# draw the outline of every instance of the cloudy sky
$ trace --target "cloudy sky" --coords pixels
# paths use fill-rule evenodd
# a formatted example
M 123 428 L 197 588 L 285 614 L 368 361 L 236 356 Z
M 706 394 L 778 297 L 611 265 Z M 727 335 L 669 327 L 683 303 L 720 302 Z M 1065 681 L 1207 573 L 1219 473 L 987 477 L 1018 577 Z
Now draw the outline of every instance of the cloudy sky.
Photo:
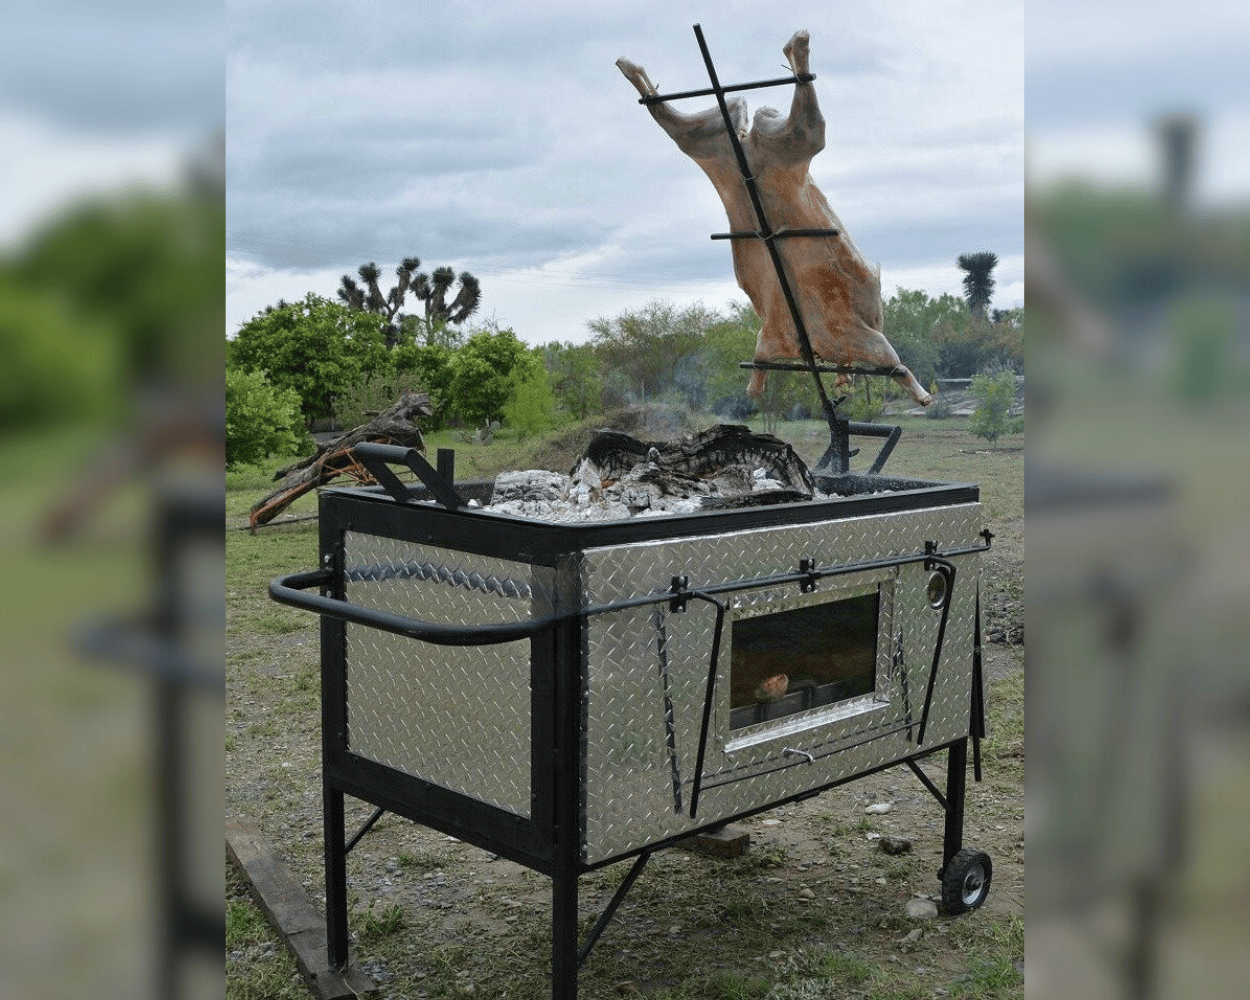
M 228 3 L 227 78 L 228 192 L 227 324 L 232 331 L 266 305 L 313 291 L 333 298 L 340 276 L 374 260 L 389 274 L 404 255 L 474 273 L 483 285 L 480 319 L 493 319 L 532 343 L 587 338 L 586 321 L 659 299 L 718 307 L 744 297 L 733 282 L 728 246 L 707 237 L 726 228 L 723 209 L 710 183 L 654 123 L 614 64 L 622 54 L 644 66 L 662 91 L 694 89 L 708 84 L 691 25 L 701 23 L 723 84 L 784 75 L 783 45 L 797 28 L 809 29 L 817 91 L 827 123 L 827 148 L 812 162 L 813 175 L 863 252 L 881 265 L 886 296 L 898 286 L 959 294 L 958 254 L 985 249 L 998 253 L 996 307 L 1023 304 L 1023 4 L 1018 0 L 725 2 L 676 4 L 651 0 L 403 3 L 377 0 L 349 5 L 312 0 Z M 789 106 L 790 90 L 748 93 L 749 106 Z M 681 105 L 687 111 L 711 105 L 705 97 Z
M 32 227 L 84 194 L 112 191 L 136 184 L 169 184 L 178 180 L 189 157 L 202 153 L 212 133 L 221 129 L 223 117 L 222 58 L 224 22 L 220 8 L 197 0 L 42 0 L 37 4 L 11 5 L 0 17 L 0 230 L 0 252 L 21 241 Z
M 1208 209 L 1246 202 L 1250 190 L 1250 74 L 1245 53 L 1250 45 L 1250 6 L 1231 5 L 1221 0 L 1187 0 L 1183 3 L 1153 4 L 1147 12 L 1138 0 L 1033 0 L 1028 4 L 1026 77 L 1029 180 L 1043 182 L 1074 174 L 1102 184 L 1156 185 L 1159 178 L 1159 150 L 1151 125 L 1161 115 L 1177 111 L 1197 114 L 1202 124 L 1195 196 Z

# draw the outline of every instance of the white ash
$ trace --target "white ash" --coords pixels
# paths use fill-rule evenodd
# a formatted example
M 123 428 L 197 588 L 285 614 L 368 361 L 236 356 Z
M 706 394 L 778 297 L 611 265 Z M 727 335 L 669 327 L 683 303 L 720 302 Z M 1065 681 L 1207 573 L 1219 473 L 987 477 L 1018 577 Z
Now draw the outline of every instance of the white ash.
M 532 519 L 561 522 L 601 521 L 697 512 L 709 501 L 784 489 L 785 485 L 770 477 L 765 469 L 741 465 L 727 466 L 713 477 L 703 478 L 661 469 L 654 461 L 641 462 L 619 479 L 605 480 L 591 461 L 583 459 L 569 476 L 542 470 L 511 471 L 498 474 L 490 502 L 482 509 Z M 829 500 L 827 495 L 817 492 L 812 500 Z

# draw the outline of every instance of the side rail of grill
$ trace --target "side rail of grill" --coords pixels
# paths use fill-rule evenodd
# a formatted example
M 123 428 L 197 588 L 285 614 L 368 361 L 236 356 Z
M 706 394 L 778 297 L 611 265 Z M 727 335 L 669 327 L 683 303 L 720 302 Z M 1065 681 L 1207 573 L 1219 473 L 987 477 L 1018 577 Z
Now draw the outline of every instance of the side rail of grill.
M 667 602 L 673 611 L 683 610 L 688 600 L 694 598 L 720 604 L 711 595 L 796 583 L 807 592 L 821 579 L 868 570 L 890 568 L 918 562 L 941 564 L 953 579 L 953 568 L 945 561 L 950 557 L 988 550 L 993 533 L 981 531 L 985 544 L 940 551 L 935 542 L 927 542 L 924 552 L 817 569 L 813 560 L 802 560 L 799 571 L 690 589 L 686 576 L 673 576 L 670 590 L 522 621 L 468 626 L 455 626 L 421 620 L 306 591 L 331 585 L 335 578 L 332 570 L 324 569 L 286 575 L 272 580 L 268 588 L 271 599 L 287 605 L 434 644 L 457 646 L 489 645 L 527 639 L 544 630 L 572 618 L 585 617 Z
M 272 599 L 280 603 L 399 635 L 440 645 L 459 646 L 489 645 L 526 639 L 568 616 L 554 616 L 515 622 L 467 626 L 453 626 L 421 620 L 306 591 L 333 583 L 333 573 L 327 569 L 281 576 L 271 582 L 268 589 Z

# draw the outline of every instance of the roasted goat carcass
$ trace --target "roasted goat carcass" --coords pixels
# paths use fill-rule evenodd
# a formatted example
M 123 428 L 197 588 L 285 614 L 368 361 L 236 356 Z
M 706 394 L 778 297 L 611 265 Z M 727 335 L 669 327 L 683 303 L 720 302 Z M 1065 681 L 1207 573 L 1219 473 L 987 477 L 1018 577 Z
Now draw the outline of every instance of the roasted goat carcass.
M 775 232 L 791 229 L 837 229 L 837 236 L 802 236 L 776 241 L 815 356 L 833 365 L 884 368 L 922 405 L 932 398 L 908 370 L 882 332 L 883 320 L 879 271 L 864 258 L 810 176 L 809 162 L 824 146 L 825 123 L 811 82 L 796 83 L 788 118 L 768 106 L 759 109 L 749 127 L 745 100 L 736 96 L 726 101 L 769 222 Z M 693 114 L 682 114 L 663 101 L 647 104 L 652 116 L 686 154 L 695 160 L 711 180 L 723 201 L 732 232 L 758 231 L 759 223 L 718 106 Z M 762 321 L 754 358 L 759 362 L 802 358 L 795 326 L 766 246 L 760 239 L 737 239 L 732 242 L 735 276 Z M 782 49 L 796 77 L 809 71 L 809 35 L 799 30 Z M 616 64 L 644 98 L 658 93 L 643 68 L 622 57 Z M 754 371 L 747 392 L 756 397 L 764 388 L 766 371 Z

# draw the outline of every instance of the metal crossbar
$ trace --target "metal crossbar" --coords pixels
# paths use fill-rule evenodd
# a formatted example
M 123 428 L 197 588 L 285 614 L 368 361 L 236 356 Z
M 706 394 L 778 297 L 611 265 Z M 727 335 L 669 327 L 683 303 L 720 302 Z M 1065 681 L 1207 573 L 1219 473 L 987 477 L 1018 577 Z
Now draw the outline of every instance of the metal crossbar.
M 816 78 L 812 72 L 775 79 L 720 87 L 720 93 L 735 92 L 752 89 L 757 89 L 788 84 L 809 82 Z M 648 95 L 639 99 L 639 103 L 646 105 L 650 104 L 695 97 L 712 95 L 717 93 L 717 89 L 713 87 L 664 95 Z M 696 33 L 700 30 L 696 25 Z
M 764 236 L 761 232 L 755 230 L 712 234 L 710 238 L 714 240 L 753 239 L 762 239 L 771 240 L 798 237 L 823 237 L 840 235 L 840 230 L 829 228 L 802 228 L 798 229 L 786 229 L 775 232 L 768 236 Z
M 898 367 L 861 368 L 837 365 L 816 365 L 816 371 L 820 372 L 850 374 L 873 375 L 892 377 L 900 371 Z M 761 362 L 752 361 L 739 363 L 740 368 L 753 370 L 784 371 L 811 371 L 810 366 L 784 362 Z

